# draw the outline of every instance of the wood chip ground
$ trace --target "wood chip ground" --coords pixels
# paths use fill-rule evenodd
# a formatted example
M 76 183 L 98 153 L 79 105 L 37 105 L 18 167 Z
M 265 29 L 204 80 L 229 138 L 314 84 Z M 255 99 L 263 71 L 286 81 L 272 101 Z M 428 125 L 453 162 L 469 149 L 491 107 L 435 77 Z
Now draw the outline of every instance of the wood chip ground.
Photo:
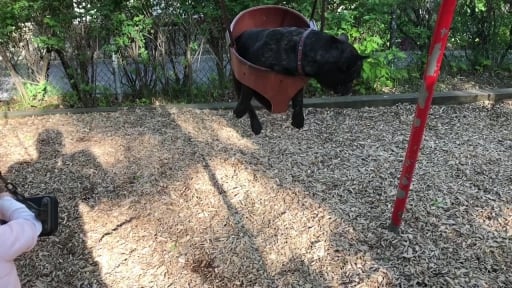
M 306 127 L 299 131 L 290 126 L 290 114 L 275 115 L 259 111 L 265 129 L 260 136 L 252 136 L 247 118 L 236 120 L 229 111 L 164 108 L 76 115 L 60 115 L 4 120 L 0 126 L 0 170 L 26 194 L 56 194 L 61 202 L 60 231 L 54 236 L 40 239 L 35 249 L 16 260 L 23 287 L 428 287 L 512 287 L 512 108 L 508 105 L 473 104 L 461 106 L 433 106 L 400 236 L 387 231 L 414 110 L 412 105 L 358 109 L 306 109 Z

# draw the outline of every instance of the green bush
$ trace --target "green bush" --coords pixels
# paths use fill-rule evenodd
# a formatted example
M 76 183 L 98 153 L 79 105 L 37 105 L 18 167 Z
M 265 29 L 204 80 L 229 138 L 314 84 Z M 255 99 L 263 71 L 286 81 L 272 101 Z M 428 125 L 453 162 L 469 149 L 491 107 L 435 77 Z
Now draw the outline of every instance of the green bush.
M 62 92 L 56 87 L 52 85 L 47 82 L 41 83 L 33 83 L 27 82 L 23 84 L 27 93 L 25 96 L 20 94 L 16 95 L 14 98 L 15 105 L 20 108 L 48 107 L 49 106 L 51 107 L 58 106 Z
M 227 57 L 226 24 L 242 10 L 259 5 L 272 4 L 282 5 L 295 9 L 307 17 L 311 16 L 314 0 L 285 1 L 226 0 L 226 19 L 217 0 L 194 1 L 184 0 L 173 1 L 117 0 L 112 1 L 60 0 L 53 1 L 33 0 L 8 1 L 0 0 L 0 50 L 3 67 L 15 67 L 21 62 L 29 66 L 28 73 L 8 69 L 18 88 L 17 106 L 29 107 L 51 105 L 70 107 L 121 105 L 112 93 L 92 80 L 90 68 L 99 56 L 110 58 L 113 54 L 118 56 L 123 75 L 125 90 L 129 90 L 124 98 L 127 103 L 147 104 L 157 101 L 190 103 L 218 101 L 226 98 L 232 86 L 226 70 Z M 439 1 L 423 0 L 335 0 L 327 2 L 324 27 L 326 32 L 335 35 L 345 34 L 361 53 L 371 57 L 364 63 L 362 78 L 355 87 L 356 94 L 383 93 L 420 79 L 425 65 L 426 55 L 436 18 Z M 510 70 L 511 64 L 506 60 L 512 51 L 512 6 L 509 0 L 460 0 L 458 4 L 450 35 L 448 49 L 465 51 L 465 58 L 447 57 L 443 67 L 449 73 L 477 73 L 488 71 Z M 73 92 L 62 93 L 47 83 L 48 62 L 51 57 L 60 59 Z M 197 57 L 206 53 L 216 58 L 214 76 L 207 84 L 194 79 Z M 418 55 L 414 64 L 406 67 L 398 65 L 405 57 L 402 49 L 411 50 Z M 314 80 L 305 89 L 309 96 L 327 95 Z M 319 5 L 313 19 L 321 21 Z M 141 64 L 134 68 L 131 63 Z

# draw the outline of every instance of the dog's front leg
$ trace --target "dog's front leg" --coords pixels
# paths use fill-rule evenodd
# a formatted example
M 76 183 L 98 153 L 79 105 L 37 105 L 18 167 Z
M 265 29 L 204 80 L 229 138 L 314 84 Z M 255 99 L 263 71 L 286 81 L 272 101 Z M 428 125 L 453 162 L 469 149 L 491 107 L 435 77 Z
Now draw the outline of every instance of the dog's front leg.
M 303 102 L 303 89 L 301 89 L 292 99 L 292 110 L 293 108 L 292 117 L 292 126 L 298 129 L 299 129 L 303 128 L 304 124 Z

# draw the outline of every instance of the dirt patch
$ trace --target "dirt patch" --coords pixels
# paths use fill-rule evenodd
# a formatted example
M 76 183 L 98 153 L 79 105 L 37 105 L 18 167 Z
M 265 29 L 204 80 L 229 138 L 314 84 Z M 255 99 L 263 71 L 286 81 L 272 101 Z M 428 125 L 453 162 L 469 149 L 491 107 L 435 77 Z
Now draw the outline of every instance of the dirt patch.
M 252 136 L 247 119 L 235 120 L 230 111 L 219 111 L 169 108 L 76 115 L 56 115 L 1 121 L 0 169 L 27 194 L 55 193 L 61 202 L 61 227 L 57 235 L 40 240 L 35 249 L 16 261 L 24 287 L 422 287 L 510 287 L 512 276 L 512 193 L 512 109 L 506 105 L 490 106 L 474 104 L 461 106 L 437 106 L 433 108 L 400 237 L 386 231 L 414 110 L 412 105 L 358 109 L 306 109 L 306 127 L 299 131 L 290 126 L 290 114 L 275 115 L 259 112 L 265 129 L 259 137 Z

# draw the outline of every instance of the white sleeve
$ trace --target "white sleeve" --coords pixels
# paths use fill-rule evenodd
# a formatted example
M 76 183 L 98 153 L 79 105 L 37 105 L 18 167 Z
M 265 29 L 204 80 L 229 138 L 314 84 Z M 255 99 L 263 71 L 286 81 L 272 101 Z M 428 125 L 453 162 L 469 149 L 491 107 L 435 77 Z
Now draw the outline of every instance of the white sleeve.
M 0 226 L 0 261 L 12 261 L 22 253 L 28 251 L 33 248 L 36 244 L 38 236 L 41 232 L 42 228 L 40 221 L 36 219 L 34 214 L 29 210 L 24 205 L 9 197 L 0 197 L 0 218 L 7 221 L 8 223 Z

